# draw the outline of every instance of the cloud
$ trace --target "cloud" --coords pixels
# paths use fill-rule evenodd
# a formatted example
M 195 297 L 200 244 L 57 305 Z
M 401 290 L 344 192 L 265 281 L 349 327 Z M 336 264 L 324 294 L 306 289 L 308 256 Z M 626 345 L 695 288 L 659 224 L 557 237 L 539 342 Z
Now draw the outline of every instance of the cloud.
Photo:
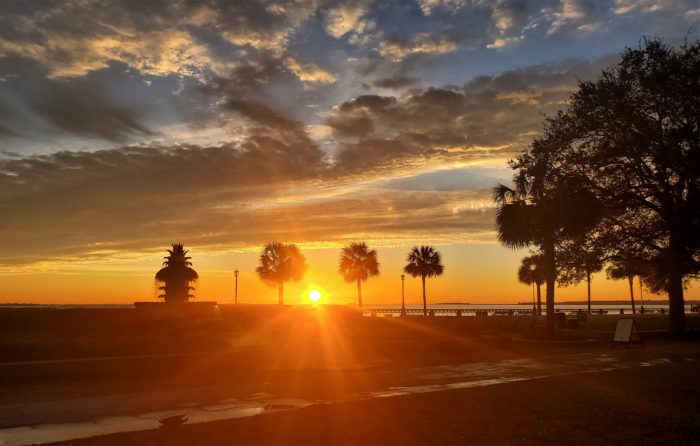
M 230 99 L 225 103 L 225 107 L 239 112 L 243 115 L 255 122 L 262 124 L 269 127 L 285 130 L 298 130 L 301 126 L 298 122 L 286 117 L 264 104 L 252 101 L 234 99 Z
M 496 38 L 491 44 L 487 44 L 487 48 L 491 48 L 496 49 L 505 47 L 513 44 L 518 42 L 523 38 L 519 37 L 508 37 L 504 38 Z
M 107 68 L 111 62 L 125 63 L 143 74 L 161 76 L 173 75 L 188 76 L 196 76 L 204 69 L 215 66 L 205 46 L 198 44 L 186 31 L 168 30 L 136 34 L 123 30 L 113 30 L 113 34 L 93 36 L 46 35 L 42 43 L 11 41 L 0 37 L 0 58 L 15 54 L 31 58 L 49 68 L 49 77 L 69 77 L 82 76 L 90 72 Z
M 686 20 L 690 22 L 695 21 L 700 21 L 700 8 L 697 9 L 689 10 L 684 13 L 684 18 L 685 16 Z
M 376 87 L 390 89 L 399 89 L 415 85 L 419 82 L 419 79 L 402 75 L 398 76 L 379 79 L 372 84 Z
M 76 84 L 56 82 L 50 90 L 37 101 L 36 108 L 38 114 L 42 116 L 51 124 L 61 130 L 76 135 L 91 137 L 98 137 L 114 141 L 122 141 L 131 135 L 149 136 L 155 134 L 140 123 L 138 115 L 131 110 L 113 103 L 94 85 L 87 83 Z
M 585 0 L 561 0 L 558 8 L 544 15 L 550 23 L 547 32 L 548 36 L 564 31 L 582 34 L 590 33 L 601 29 L 603 25 L 603 18 L 608 14 L 608 10 L 607 6 L 600 2 Z
M 119 73 L 118 78 L 107 76 L 107 79 L 67 78 L 46 78 L 39 64 L 25 59 L 10 59 L 0 60 L 0 72 L 11 69 L 11 74 L 0 85 L 0 125 L 8 130 L 1 138 L 12 139 L 11 144 L 31 143 L 33 149 L 45 140 L 54 151 L 64 142 L 71 138 L 73 147 L 78 138 L 88 138 L 93 147 L 98 140 L 123 143 L 137 139 L 156 137 L 159 132 L 152 129 L 147 120 L 147 102 L 143 102 L 143 94 L 150 88 L 138 80 L 130 79 L 125 73 Z M 124 80 L 129 89 L 129 95 L 122 95 L 110 85 L 110 81 Z
M 202 86 L 202 91 L 212 95 L 225 95 L 231 97 L 236 96 L 241 97 L 256 96 L 268 84 L 281 78 L 287 71 L 287 67 L 277 58 L 269 56 L 264 56 L 256 59 L 247 63 L 241 63 L 222 76 L 216 76 Z
M 680 6 L 680 9 L 688 9 L 682 7 L 688 5 L 681 5 L 685 2 L 661 2 L 657 0 L 615 0 L 613 10 L 614 14 L 627 14 L 639 10 L 644 13 L 648 13 L 661 11 L 666 7 L 676 8 Z
M 317 8 L 317 0 L 283 0 L 272 3 L 261 1 L 250 0 L 241 2 L 234 2 L 219 0 L 220 18 L 219 22 L 222 28 L 226 29 L 224 36 L 231 42 L 238 45 L 248 45 L 256 49 L 271 50 L 281 55 L 287 47 L 290 38 L 306 20 L 313 16 Z
M 326 124 L 333 129 L 335 136 L 342 141 L 335 156 L 341 170 L 354 170 L 373 168 L 385 168 L 389 169 L 435 158 L 447 163 L 477 159 L 502 158 L 527 144 L 541 129 L 542 115 L 554 113 L 565 106 L 568 96 L 575 88 L 578 80 L 597 76 L 599 70 L 612 62 L 613 58 L 602 58 L 593 62 L 566 61 L 558 64 L 542 65 L 508 71 L 496 76 L 479 76 L 460 87 L 414 88 L 407 94 L 400 96 L 361 95 L 334 108 L 333 113 L 327 117 Z
M 35 60 L 45 66 L 52 77 L 75 77 L 106 68 L 113 62 L 125 63 L 142 74 L 160 76 L 202 76 L 211 71 L 221 75 L 229 63 L 219 41 L 223 39 L 237 46 L 283 54 L 290 37 L 316 10 L 316 0 L 297 0 L 281 1 L 271 4 L 255 0 L 236 2 L 217 0 L 205 3 L 193 1 L 136 3 L 126 0 L 117 0 L 107 3 L 93 0 L 39 3 L 30 8 L 11 10 L 0 17 L 5 26 L 0 39 L 0 56 L 17 55 Z
M 291 181 L 316 177 L 323 155 L 313 144 L 294 138 L 280 139 L 268 134 L 259 133 L 250 136 L 240 143 L 217 146 L 130 147 L 92 152 L 64 152 L 19 159 L 0 159 L 0 211 L 4 216 L 0 225 L 6 249 L 2 256 L 2 263 L 30 261 L 89 251 L 94 244 L 147 247 L 155 241 L 186 235 L 194 239 L 207 239 L 206 233 L 221 231 L 228 225 L 225 213 L 216 207 L 233 205 L 245 214 L 245 203 L 267 197 L 282 185 Z M 237 226 L 232 223 L 230 232 Z
M 532 27 L 535 22 L 531 15 L 531 5 L 525 2 L 506 0 L 501 0 L 493 3 L 491 16 L 494 28 L 495 37 L 491 44 L 487 44 L 487 48 L 499 49 L 516 43 L 524 39 L 524 33 L 527 28 Z
M 483 187 L 493 177 L 492 173 L 466 170 L 450 175 L 425 175 L 426 169 L 505 158 L 540 129 L 540 112 L 558 108 L 578 78 L 591 78 L 607 60 L 591 63 L 574 61 L 510 71 L 497 76 L 480 76 L 458 88 L 415 88 L 402 97 L 363 95 L 337 105 L 326 122 L 334 134 L 323 134 L 336 148 L 331 159 L 308 135 L 306 125 L 260 101 L 236 96 L 223 84 L 221 108 L 241 116 L 247 123 L 240 141 L 216 145 L 133 146 L 89 152 L 59 152 L 54 154 L 0 159 L 0 207 L 3 250 L 0 260 L 3 265 L 26 265 L 45 260 L 63 261 L 159 248 L 170 240 L 185 240 L 193 246 L 239 248 L 278 238 L 299 241 L 344 241 L 358 236 L 389 242 L 400 239 L 451 240 L 493 240 L 490 199 Z
M 454 12 L 472 3 L 479 3 L 468 0 L 418 0 L 418 3 L 422 12 L 426 15 L 430 15 L 435 10 L 439 8 Z
M 395 240 L 400 229 L 401 239 L 420 238 L 439 240 L 480 237 L 487 239 L 491 234 L 487 191 L 466 190 L 425 191 L 402 188 L 395 185 L 381 186 L 381 179 L 375 180 L 377 187 L 357 191 L 357 178 L 349 177 L 336 179 L 333 168 L 322 163 L 315 151 L 277 141 L 266 146 L 258 145 L 261 139 L 251 139 L 240 145 L 152 147 L 131 147 L 93 152 L 65 152 L 19 159 L 0 159 L 0 212 L 7 217 L 0 221 L 3 249 L 0 255 L 0 267 L 20 267 L 42 262 L 81 262 L 122 253 L 137 253 L 160 248 L 172 240 L 182 240 L 193 246 L 232 249 L 259 245 L 272 238 L 299 242 L 334 241 L 339 242 L 361 235 L 376 240 Z
M 339 4 L 327 10 L 325 17 L 324 24 L 326 32 L 334 38 L 339 39 L 350 33 L 359 35 L 369 30 L 374 26 L 374 22 L 367 19 L 363 19 L 369 11 L 371 1 L 352 1 Z
M 401 96 L 361 95 L 333 107 L 319 135 L 332 149 L 328 155 L 308 134 L 314 130 L 260 99 L 237 95 L 243 90 L 225 83 L 219 86 L 220 110 L 238 117 L 243 133 L 231 143 L 206 145 L 140 145 L 86 152 L 63 151 L 47 155 L 0 157 L 0 230 L 2 247 L 0 267 L 26 268 L 43 261 L 73 262 L 157 249 L 175 239 L 201 249 L 248 248 L 272 239 L 308 242 L 341 243 L 356 237 L 387 244 L 419 240 L 442 242 L 473 240 L 494 241 L 489 184 L 501 179 L 503 173 L 473 165 L 486 163 L 499 164 L 540 130 L 541 113 L 558 109 L 579 78 L 590 78 L 611 61 L 606 59 L 589 63 L 572 61 L 508 71 L 499 75 L 477 77 L 461 86 L 434 88 L 413 88 Z
M 406 190 L 427 191 L 459 191 L 482 190 L 492 188 L 494 184 L 509 182 L 512 178 L 512 170 L 506 166 L 497 169 L 493 168 L 470 167 L 466 168 L 445 169 L 423 173 L 407 177 L 391 180 L 384 185 L 384 187 Z
M 336 77 L 330 72 L 321 68 L 317 65 L 313 63 L 301 64 L 291 58 L 287 58 L 285 61 L 287 67 L 300 81 L 305 82 L 328 84 L 336 82 Z
M 458 48 L 457 42 L 447 37 L 435 37 L 428 33 L 418 33 L 408 41 L 404 41 L 396 39 L 383 41 L 379 44 L 378 50 L 380 55 L 387 57 L 395 61 L 400 61 L 410 55 L 415 54 L 442 54 L 456 51 Z

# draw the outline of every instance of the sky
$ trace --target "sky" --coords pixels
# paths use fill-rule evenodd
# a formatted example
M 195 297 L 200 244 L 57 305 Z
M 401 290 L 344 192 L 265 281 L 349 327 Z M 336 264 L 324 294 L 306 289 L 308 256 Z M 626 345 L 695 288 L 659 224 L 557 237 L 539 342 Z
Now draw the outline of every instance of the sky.
M 336 273 L 340 246 L 359 239 L 378 249 L 381 275 L 365 283 L 365 303 L 395 303 L 400 297 L 400 273 L 411 246 L 431 243 L 443 254 L 445 275 L 428 281 L 428 297 L 433 302 L 509 303 L 531 300 L 531 289 L 516 280 L 517 266 L 527 250 L 512 251 L 497 245 L 491 188 L 513 177 L 507 163 L 541 131 L 542 118 L 564 108 L 578 81 L 593 79 L 645 36 L 658 37 L 673 45 L 698 36 L 700 1 L 684 0 L 450 0 L 362 1 L 71 0 L 59 1 L 3 0 L 0 9 L 0 302 L 67 303 L 120 303 L 156 299 L 153 278 L 170 243 L 184 243 L 200 276 L 196 299 L 230 302 L 233 292 L 233 269 L 240 269 L 239 301 L 250 303 L 276 302 L 276 291 L 260 282 L 254 272 L 261 247 L 268 241 L 296 242 L 307 256 L 310 270 L 302 281 L 287 287 L 287 302 L 302 302 L 309 288 L 323 289 L 326 302 L 345 303 L 353 301 L 355 290 Z M 603 272 L 594 278 L 594 299 L 625 299 L 627 283 L 607 281 Z M 584 286 L 558 289 L 559 299 L 584 299 Z M 419 280 L 407 279 L 407 301 L 419 303 Z M 698 287 L 689 288 L 686 298 L 700 298 Z

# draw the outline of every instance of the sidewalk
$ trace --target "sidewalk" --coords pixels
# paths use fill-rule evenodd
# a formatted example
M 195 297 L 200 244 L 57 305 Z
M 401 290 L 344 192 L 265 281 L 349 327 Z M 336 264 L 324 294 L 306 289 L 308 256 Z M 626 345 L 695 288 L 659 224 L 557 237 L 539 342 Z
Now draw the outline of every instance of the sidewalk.
M 293 386 L 294 379 L 289 378 L 288 394 L 243 394 L 224 387 L 203 388 L 178 391 L 123 394 L 101 397 L 72 399 L 0 406 L 0 424 L 7 429 L 0 429 L 0 442 L 3 446 L 53 440 L 76 438 L 123 431 L 158 428 L 157 419 L 173 415 L 188 415 L 190 423 L 249 416 L 274 411 L 294 409 L 308 405 L 362 400 L 497 385 L 510 382 L 584 373 L 594 373 L 622 369 L 653 366 L 688 361 L 700 361 L 700 351 L 695 343 L 668 348 L 664 344 L 642 349 L 613 349 L 531 358 L 512 359 L 486 363 L 472 363 L 414 368 L 403 372 L 405 376 L 393 383 L 385 381 L 386 376 L 379 377 L 380 370 L 363 372 L 363 380 L 372 381 L 375 376 L 377 385 L 369 391 L 353 382 L 329 399 L 299 399 Z M 358 377 L 342 376 L 350 381 Z

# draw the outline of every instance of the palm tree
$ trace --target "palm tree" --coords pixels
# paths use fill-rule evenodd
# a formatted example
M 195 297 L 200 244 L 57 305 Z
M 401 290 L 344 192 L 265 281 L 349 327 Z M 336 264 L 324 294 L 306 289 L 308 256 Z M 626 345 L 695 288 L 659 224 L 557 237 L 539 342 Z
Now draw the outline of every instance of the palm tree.
M 518 280 L 524 284 L 536 286 L 537 292 L 537 314 L 541 316 L 541 285 L 545 283 L 545 279 L 543 263 L 543 256 L 540 254 L 535 254 L 530 256 L 526 257 L 521 260 L 521 264 L 518 270 Z
M 187 256 L 188 251 L 184 249 L 183 244 L 172 244 L 172 249 L 168 250 L 169 254 L 163 263 L 164 267 L 156 273 L 155 277 L 156 281 L 163 282 L 165 285 L 158 288 L 164 292 L 157 297 L 164 298 L 165 302 L 186 302 L 189 298 L 194 297 L 190 292 L 195 289 L 189 285 L 198 279 L 198 275 L 195 270 L 191 268 L 190 257 Z
M 629 284 L 630 296 L 633 315 L 636 311 L 634 297 L 634 289 L 633 284 L 635 276 L 639 275 L 641 281 L 641 276 L 643 273 L 640 262 L 631 256 L 627 256 L 617 255 L 619 256 L 612 256 L 611 263 L 606 270 L 607 277 L 614 280 L 623 279 L 627 279 Z
M 513 188 L 501 184 L 494 188 L 493 198 L 497 205 L 496 220 L 499 243 L 513 249 L 519 249 L 534 245 L 540 249 L 546 286 L 546 309 L 548 330 L 552 333 L 555 327 L 554 310 L 555 283 L 557 278 L 556 256 L 555 252 L 557 244 L 569 238 L 583 236 L 595 224 L 597 217 L 597 204 L 593 196 L 581 186 L 580 181 L 562 176 L 552 164 L 550 157 L 556 147 L 545 138 L 534 140 L 532 152 L 525 152 L 510 164 L 517 171 L 513 179 Z
M 369 250 L 365 242 L 351 243 L 347 246 L 343 247 L 341 252 L 339 270 L 345 281 L 349 283 L 356 282 L 357 286 L 358 307 L 362 309 L 363 305 L 362 301 L 361 286 L 361 282 L 366 280 L 371 276 L 375 276 L 379 274 L 379 264 L 377 260 L 377 251 L 373 249 Z
M 590 257 L 583 258 L 582 263 L 586 277 L 587 287 L 587 310 L 588 314 L 591 314 L 591 290 L 592 274 L 601 271 L 603 267 L 603 262 L 600 257 L 590 253 Z
M 278 303 L 283 306 L 284 300 L 284 282 L 292 280 L 297 281 L 302 278 L 306 270 L 306 260 L 304 256 L 295 244 L 285 244 L 276 242 L 272 242 L 265 245 L 260 256 L 260 266 L 256 267 L 256 272 L 264 282 L 271 286 L 277 286 L 278 290 Z
M 591 289 L 592 275 L 602 270 L 605 262 L 605 253 L 599 241 L 591 237 L 587 237 L 580 239 L 573 239 L 561 244 L 557 248 L 557 265 L 559 270 L 558 279 L 559 286 L 564 286 L 577 284 L 585 279 L 587 284 L 587 306 L 588 314 L 591 314 Z
M 420 276 L 422 281 L 423 301 L 423 310 L 424 316 L 427 316 L 427 306 L 425 284 L 425 278 L 442 275 L 444 271 L 444 267 L 441 262 L 441 254 L 431 246 L 417 246 L 412 248 L 407 258 L 408 263 L 404 268 L 404 272 L 414 277 Z

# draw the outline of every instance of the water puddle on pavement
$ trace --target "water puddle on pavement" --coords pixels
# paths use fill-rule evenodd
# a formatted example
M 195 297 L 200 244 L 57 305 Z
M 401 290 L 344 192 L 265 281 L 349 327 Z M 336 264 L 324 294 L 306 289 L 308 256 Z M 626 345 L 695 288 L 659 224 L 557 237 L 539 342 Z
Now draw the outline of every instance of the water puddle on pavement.
M 99 418 L 90 421 L 55 424 L 44 424 L 0 429 L 0 446 L 16 446 L 89 437 L 121 432 L 155 429 L 160 427 L 160 420 L 170 417 L 186 416 L 185 424 L 191 424 L 254 416 L 281 411 L 294 410 L 316 404 L 330 404 L 345 401 L 354 401 L 495 385 L 579 373 L 593 373 L 635 367 L 647 367 L 671 363 L 669 358 L 634 359 L 610 354 L 581 353 L 548 357 L 507 360 L 489 363 L 473 363 L 417 368 L 406 372 L 420 385 L 410 386 L 395 386 L 375 391 L 354 394 L 332 401 L 278 398 L 270 394 L 254 394 L 246 399 L 229 399 L 206 405 L 184 405 L 174 409 Z M 694 358 L 682 358 L 691 362 Z

